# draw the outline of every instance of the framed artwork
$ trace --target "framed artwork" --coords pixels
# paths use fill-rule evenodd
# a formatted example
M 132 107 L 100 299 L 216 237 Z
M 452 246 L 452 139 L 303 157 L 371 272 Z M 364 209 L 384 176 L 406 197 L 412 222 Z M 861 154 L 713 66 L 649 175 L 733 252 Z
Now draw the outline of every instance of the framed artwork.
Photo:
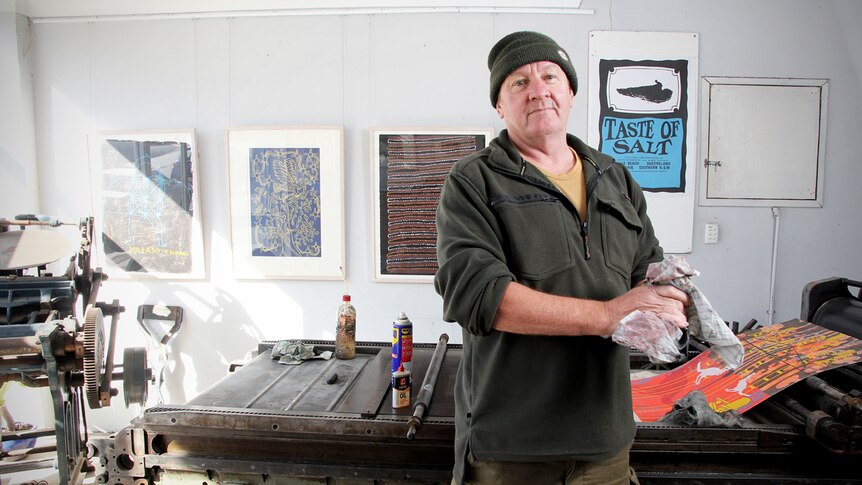
M 197 150 L 194 130 L 171 131 L 101 132 L 90 138 L 89 146 L 93 181 L 93 205 L 95 212 L 96 245 L 98 249 L 95 253 L 98 262 L 111 277 L 182 279 L 203 279 L 205 274 L 197 169 Z
M 452 165 L 460 159 L 487 146 L 493 136 L 493 130 L 489 127 L 470 129 L 400 128 L 394 129 L 379 128 L 371 130 L 373 215 L 374 227 L 374 279 L 383 282 L 432 282 L 437 269 L 435 215 L 443 183 Z
M 343 152 L 343 127 L 311 126 L 307 127 L 269 127 L 228 129 L 227 136 L 229 161 L 230 213 L 234 275 L 240 279 L 278 278 L 283 279 L 341 279 L 344 265 Z

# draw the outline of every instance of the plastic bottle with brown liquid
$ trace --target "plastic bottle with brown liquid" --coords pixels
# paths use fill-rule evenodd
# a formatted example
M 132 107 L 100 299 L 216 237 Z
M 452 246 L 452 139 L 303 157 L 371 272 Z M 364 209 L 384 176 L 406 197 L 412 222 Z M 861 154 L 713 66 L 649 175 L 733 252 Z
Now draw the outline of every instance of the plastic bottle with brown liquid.
M 356 342 L 355 338 L 356 326 L 356 309 L 352 306 L 350 295 L 344 294 L 342 303 L 338 309 L 336 331 L 335 354 L 336 358 L 341 359 L 353 359 L 355 356 L 355 346 Z

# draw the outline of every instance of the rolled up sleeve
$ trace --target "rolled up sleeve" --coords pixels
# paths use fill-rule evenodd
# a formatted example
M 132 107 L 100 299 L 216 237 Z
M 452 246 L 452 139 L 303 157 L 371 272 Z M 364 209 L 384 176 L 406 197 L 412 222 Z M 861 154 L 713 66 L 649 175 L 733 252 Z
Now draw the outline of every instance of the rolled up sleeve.
M 442 296 L 444 305 L 444 320 L 459 323 L 467 332 L 477 335 L 491 334 L 493 321 L 505 288 L 515 277 L 507 266 L 502 241 L 503 236 L 495 217 L 481 191 L 469 179 L 454 171 L 445 180 L 436 214 L 438 272 L 435 276 L 435 290 Z

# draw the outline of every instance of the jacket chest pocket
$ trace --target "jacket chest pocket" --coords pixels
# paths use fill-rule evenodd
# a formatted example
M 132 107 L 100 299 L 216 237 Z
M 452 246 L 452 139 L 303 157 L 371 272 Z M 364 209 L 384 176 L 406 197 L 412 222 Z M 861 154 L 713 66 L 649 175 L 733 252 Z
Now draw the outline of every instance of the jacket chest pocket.
M 621 196 L 616 199 L 600 197 L 598 200 L 600 212 L 601 226 L 601 241 L 605 264 L 625 278 L 630 279 L 637 255 L 639 246 L 639 238 L 643 230 L 643 225 L 636 210 L 629 200 Z
M 573 262 L 574 254 L 572 238 L 577 235 L 572 217 L 557 199 L 546 196 L 542 198 L 531 198 L 527 200 L 509 199 L 493 203 L 507 236 L 506 256 L 509 267 L 517 277 L 530 280 L 538 280 L 546 278 L 570 267 Z

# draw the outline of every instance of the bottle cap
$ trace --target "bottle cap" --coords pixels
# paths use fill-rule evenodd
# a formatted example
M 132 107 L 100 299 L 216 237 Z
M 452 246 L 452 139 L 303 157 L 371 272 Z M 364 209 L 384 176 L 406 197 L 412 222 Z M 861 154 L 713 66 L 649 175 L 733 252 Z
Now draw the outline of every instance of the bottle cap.
M 351 296 L 346 294 L 344 295 L 343 296 L 343 301 L 347 301 L 347 302 L 351 301 Z

